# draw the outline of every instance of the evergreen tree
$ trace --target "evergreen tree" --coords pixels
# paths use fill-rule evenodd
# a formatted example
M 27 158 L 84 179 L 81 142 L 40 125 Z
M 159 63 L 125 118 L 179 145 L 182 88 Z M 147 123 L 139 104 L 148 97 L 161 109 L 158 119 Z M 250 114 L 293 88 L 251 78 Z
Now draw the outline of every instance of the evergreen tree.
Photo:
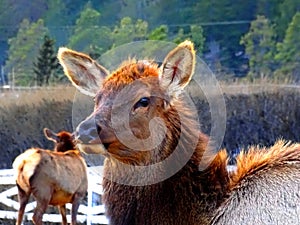
M 275 28 L 276 32 L 278 35 L 278 40 L 281 41 L 284 39 L 285 35 L 285 33 L 288 27 L 290 22 L 295 14 L 296 13 L 300 11 L 300 0 L 282 0 L 279 2 L 276 1 L 271 4 L 277 5 L 277 14 L 274 19 L 276 25 Z M 276 3 L 278 4 L 273 4 Z
M 249 58 L 249 66 L 250 68 L 248 76 L 251 78 L 255 78 L 259 77 L 270 76 L 274 66 L 275 39 L 275 35 L 273 27 L 270 23 L 268 19 L 263 16 L 257 16 L 256 20 L 252 21 L 249 32 L 244 35 L 241 39 L 240 43 L 245 45 L 246 53 Z
M 200 26 L 192 25 L 191 27 L 190 38 L 193 42 L 195 46 L 196 51 L 197 49 L 197 54 L 200 55 L 203 53 L 204 46 L 205 40 L 203 28 Z
M 20 25 L 25 18 L 30 23 L 34 22 L 35 24 L 43 16 L 46 11 L 47 13 L 47 7 L 46 0 L 39 0 L 35 1 L 21 0 L 14 1 L 8 0 L 1 0 L 0 3 L 0 53 L 1 51 L 0 58 L 0 65 L 3 65 L 8 56 L 8 50 L 9 46 L 7 41 L 11 38 L 16 36 L 20 27 Z
M 57 60 L 56 56 L 56 52 L 54 49 L 54 40 L 49 38 L 47 35 L 44 38 L 44 42 L 39 51 L 39 54 L 37 58 L 36 62 L 32 63 L 34 64 L 34 68 L 33 69 L 36 76 L 37 85 L 40 86 L 45 85 L 49 85 L 49 82 L 50 78 L 58 68 L 59 66 L 58 60 Z
M 287 29 L 283 42 L 277 44 L 277 50 L 276 59 L 280 65 L 280 67 L 275 74 L 277 78 L 284 79 L 291 79 L 299 81 L 300 79 L 300 50 L 299 52 L 300 46 L 300 11 L 294 15 L 294 16 Z
M 9 47 L 8 54 L 8 59 L 5 65 L 5 71 L 13 71 L 13 75 L 9 75 L 14 77 L 14 85 L 24 86 L 31 85 L 33 80 L 32 65 L 35 58 L 39 51 L 39 47 L 43 41 L 41 37 L 43 37 L 48 31 L 41 19 L 34 23 L 30 23 L 28 19 L 24 19 L 20 25 L 18 32 L 16 36 L 8 40 Z

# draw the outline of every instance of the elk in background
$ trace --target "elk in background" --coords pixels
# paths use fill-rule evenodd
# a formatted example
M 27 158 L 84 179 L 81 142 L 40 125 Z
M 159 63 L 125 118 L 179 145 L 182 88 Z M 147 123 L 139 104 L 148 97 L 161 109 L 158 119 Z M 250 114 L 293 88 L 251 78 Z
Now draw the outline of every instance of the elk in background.
M 66 212 L 66 203 L 71 203 L 72 205 L 71 215 L 72 225 L 76 225 L 76 216 L 80 202 L 85 196 L 88 184 L 86 166 L 85 162 L 79 151 L 75 150 L 73 135 L 65 131 L 57 133 L 57 134 L 45 127 L 44 132 L 46 137 L 50 140 L 55 142 L 55 147 L 53 151 L 37 148 L 32 148 L 27 150 L 16 158 L 13 163 L 13 167 L 16 173 L 16 182 L 18 189 L 18 196 L 20 204 L 16 225 L 20 225 L 22 222 L 25 208 L 28 202 L 31 193 L 37 201 L 37 205 L 34 211 L 33 219 L 34 225 L 42 225 L 42 217 L 49 205 L 58 206 L 60 212 L 62 216 L 62 224 L 67 225 Z

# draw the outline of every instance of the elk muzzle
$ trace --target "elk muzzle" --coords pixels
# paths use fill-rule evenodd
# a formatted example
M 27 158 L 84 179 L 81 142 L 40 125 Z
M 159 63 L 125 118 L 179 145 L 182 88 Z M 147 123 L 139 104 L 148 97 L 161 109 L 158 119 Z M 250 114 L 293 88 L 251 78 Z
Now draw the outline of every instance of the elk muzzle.
M 99 121 L 95 120 L 95 118 L 93 114 L 92 115 L 88 117 L 77 126 L 75 133 L 75 138 L 77 145 L 77 147 L 79 150 L 88 154 L 101 154 L 106 155 L 109 145 L 116 140 L 116 138 L 112 130 L 103 125 L 99 125 Z

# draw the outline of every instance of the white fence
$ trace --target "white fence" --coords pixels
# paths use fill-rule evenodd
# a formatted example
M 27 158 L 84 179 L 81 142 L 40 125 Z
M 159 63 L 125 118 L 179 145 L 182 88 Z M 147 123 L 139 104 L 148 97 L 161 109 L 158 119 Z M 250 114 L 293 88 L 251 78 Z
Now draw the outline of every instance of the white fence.
M 104 207 L 100 201 L 102 193 L 102 187 L 100 183 L 102 179 L 100 174 L 102 174 L 102 169 L 104 168 L 100 167 L 88 167 L 88 179 L 89 181 L 87 197 L 87 205 L 81 204 L 78 210 L 77 221 L 81 223 L 86 223 L 87 225 L 94 224 L 108 224 L 108 220 L 104 215 Z M 0 203 L 14 210 L 9 211 L 3 210 L 0 209 L 0 219 L 6 219 L 15 220 L 17 217 L 17 213 L 19 206 L 19 204 L 16 197 L 18 192 L 15 185 L 14 172 L 11 168 L 6 170 L 0 170 L 0 184 L 2 192 L 0 192 Z M 33 212 L 36 205 L 35 201 L 28 203 L 26 207 L 24 216 L 24 220 L 32 220 Z M 43 222 L 54 222 L 58 223 L 61 222 L 61 214 L 43 214 Z M 71 204 L 66 204 L 67 209 L 71 209 Z M 71 220 L 71 216 L 67 215 L 68 222 L 72 221 Z M 97 201 L 94 201 L 96 197 Z

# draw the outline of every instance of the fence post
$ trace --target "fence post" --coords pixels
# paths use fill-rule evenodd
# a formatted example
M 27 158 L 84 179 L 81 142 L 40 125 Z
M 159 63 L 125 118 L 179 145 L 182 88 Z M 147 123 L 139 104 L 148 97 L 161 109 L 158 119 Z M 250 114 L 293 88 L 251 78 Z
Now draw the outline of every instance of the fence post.
M 87 197 L 87 213 L 86 217 L 87 215 L 86 223 L 87 225 L 91 225 L 91 214 L 90 214 L 92 207 L 93 202 L 92 199 L 93 201 L 92 197 L 93 199 L 92 195 L 93 197 L 93 192 L 91 188 L 88 188 Z
M 5 67 L 1 66 L 1 78 L 2 84 L 0 85 L 4 86 L 5 84 L 4 72 L 4 68 Z

